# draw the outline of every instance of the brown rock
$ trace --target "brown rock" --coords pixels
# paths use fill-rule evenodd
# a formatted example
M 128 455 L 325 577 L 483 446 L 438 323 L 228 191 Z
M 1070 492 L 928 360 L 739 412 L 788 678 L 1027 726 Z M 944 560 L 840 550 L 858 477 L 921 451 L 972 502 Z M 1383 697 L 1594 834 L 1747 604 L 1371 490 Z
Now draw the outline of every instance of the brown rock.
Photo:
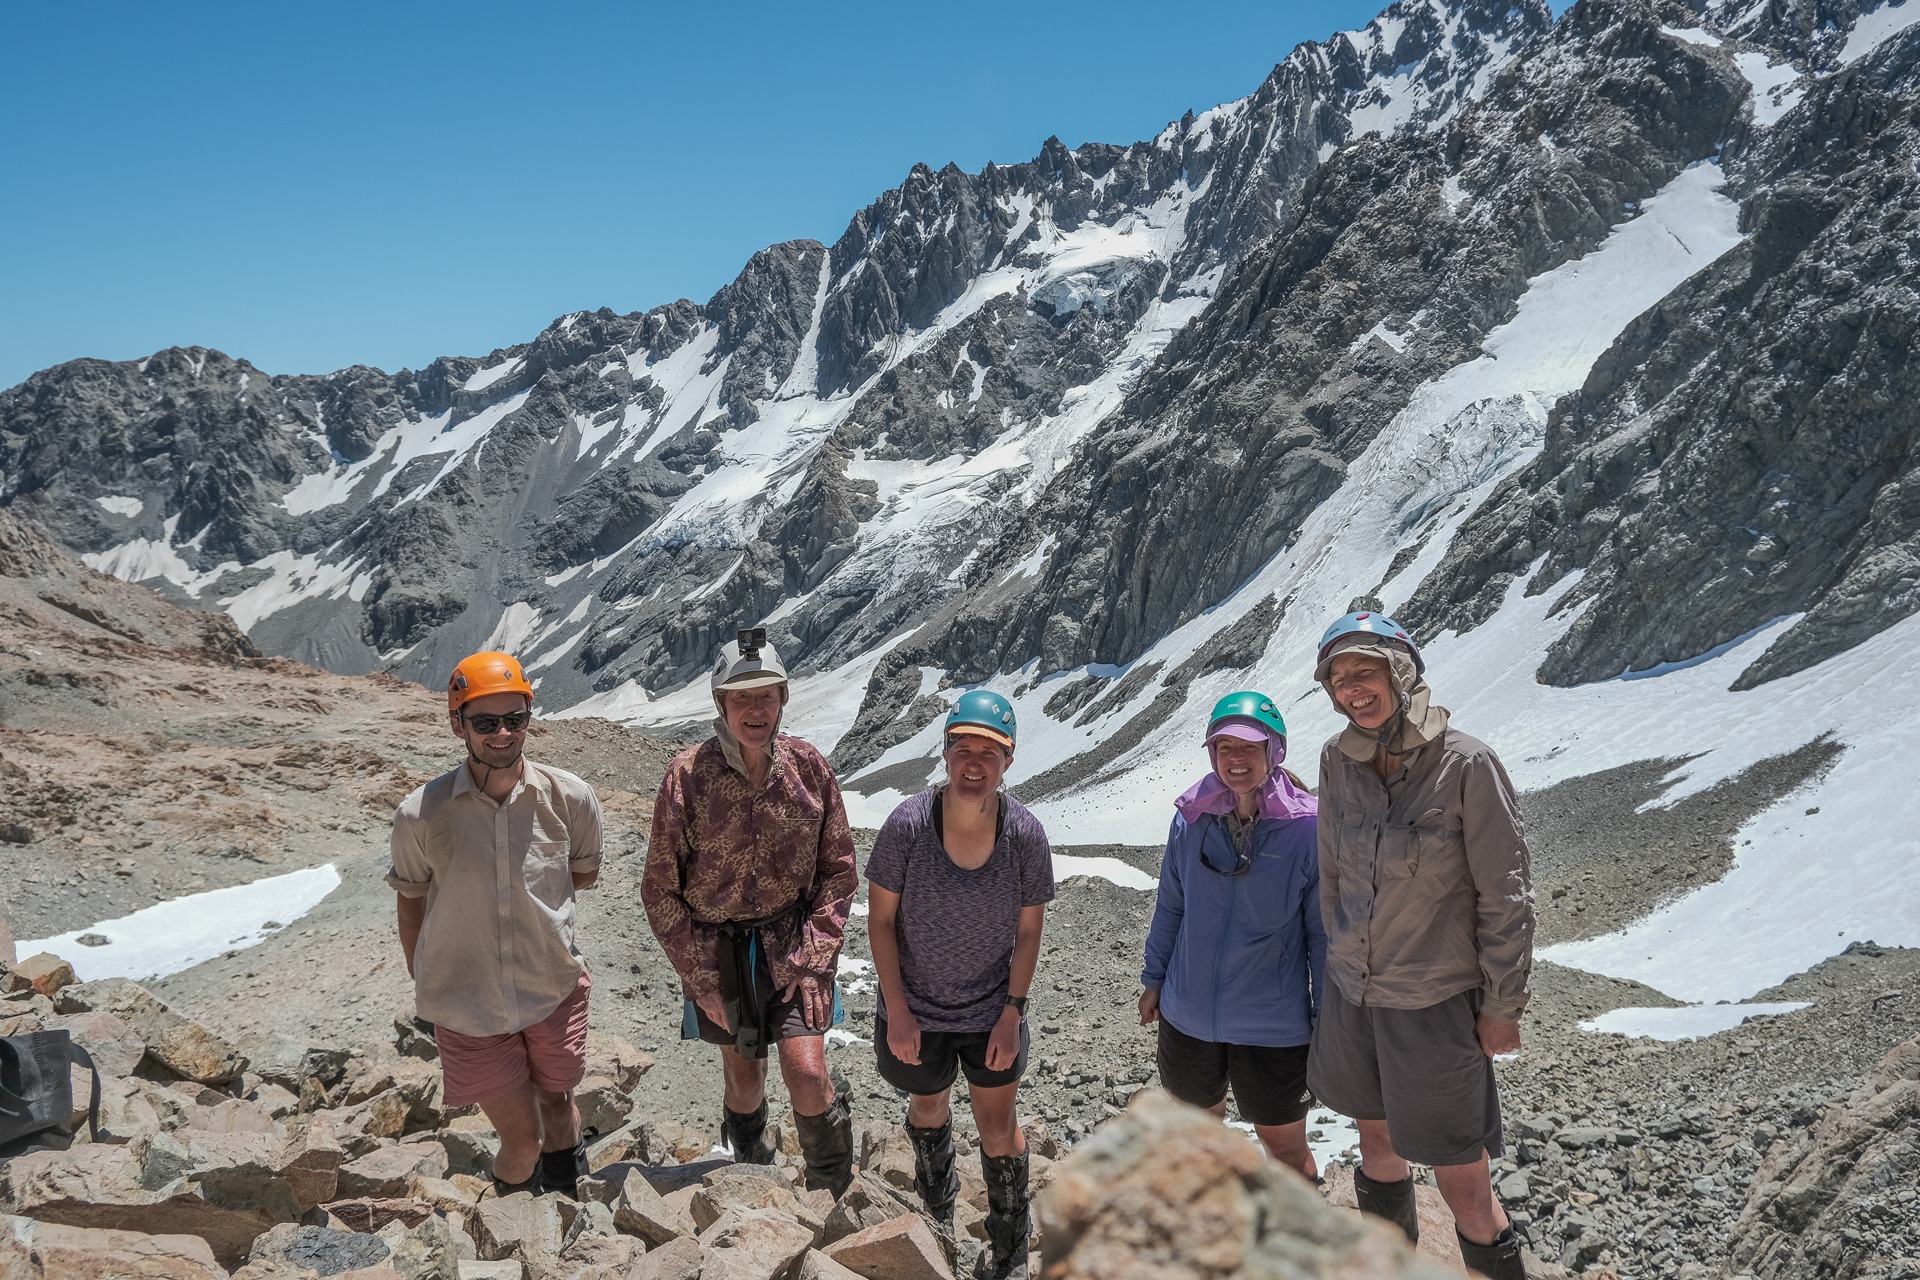
M 910 1192 L 902 1194 L 876 1173 L 861 1171 L 824 1219 L 822 1240 L 831 1243 L 918 1210 L 920 1206 L 917 1196 Z
M 374 1096 L 355 1106 L 335 1111 L 335 1121 L 343 1143 L 351 1156 L 363 1155 L 383 1139 L 397 1139 L 405 1132 L 413 1105 L 399 1092 L 392 1091 Z
M 436 1206 L 422 1199 L 410 1197 L 382 1198 L 364 1197 L 332 1201 L 320 1207 L 329 1216 L 330 1224 L 342 1230 L 370 1234 L 378 1233 L 390 1223 L 398 1222 L 410 1229 L 434 1217 Z
M 491 1261 L 461 1259 L 458 1265 L 458 1280 L 526 1280 L 526 1267 L 517 1259 Z
M 708 1251 L 708 1262 L 702 1273 L 702 1280 L 759 1280 L 784 1275 L 814 1244 L 814 1234 L 806 1227 L 781 1213 L 761 1210 L 730 1210 L 701 1232 L 698 1238 Z
M 770 1211 L 791 1218 L 807 1229 L 811 1236 L 809 1246 L 820 1244 L 825 1221 L 813 1208 L 800 1200 L 789 1185 L 731 1166 L 707 1174 L 691 1199 L 690 1211 L 695 1225 L 702 1233 L 729 1212 L 756 1210 Z
M 1417 1183 L 1414 1191 L 1420 1228 L 1419 1254 L 1456 1269 L 1464 1269 L 1453 1216 L 1437 1188 Z M 1329 1204 L 1357 1211 L 1352 1168 L 1337 1164 L 1326 1172 L 1324 1196 Z
M 470 1116 L 454 1119 L 436 1135 L 448 1152 L 452 1172 L 485 1175 L 489 1173 L 493 1159 L 497 1157 L 500 1145 L 498 1136 L 484 1116 Z
M 42 952 L 21 960 L 14 966 L 8 978 L 10 989 L 14 991 L 31 991 L 50 997 L 63 988 L 73 985 L 76 979 L 70 964 L 51 953 Z
M 616 1088 L 625 1093 L 631 1093 L 641 1079 L 654 1065 L 654 1058 L 618 1036 L 590 1029 L 588 1035 L 586 1053 L 587 1076 L 603 1076 L 612 1080 Z
M 242 1099 L 226 1098 L 211 1106 L 195 1104 L 190 1106 L 187 1113 L 187 1128 L 212 1133 L 250 1133 L 282 1135 L 285 1129 L 259 1104 Z
M 628 1271 L 626 1280 L 703 1280 L 708 1251 L 697 1238 L 689 1236 L 674 1240 L 648 1253 Z
M 608 1166 L 633 1158 L 649 1159 L 647 1148 L 652 1129 L 645 1120 L 631 1120 L 617 1129 L 603 1133 L 589 1142 L 587 1152 L 589 1170 L 596 1173 Z
M 446 1118 L 442 1104 L 442 1075 L 436 1065 L 409 1056 L 368 1065 L 349 1081 L 344 1099 L 346 1106 L 357 1106 L 380 1094 L 395 1093 L 407 1103 L 409 1124 L 418 1128 L 438 1128 Z
M 342 1198 L 392 1198 L 404 1195 L 413 1178 L 440 1178 L 449 1171 L 447 1152 L 438 1142 L 425 1141 L 379 1148 L 340 1166 L 337 1193 Z
M 859 1280 L 859 1274 L 838 1263 L 826 1254 L 814 1249 L 804 1256 L 795 1270 L 793 1280 Z
M 104 1011 L 54 1016 L 47 1024 L 49 1029 L 67 1029 L 74 1041 L 88 1051 L 104 1080 L 108 1077 L 124 1077 L 132 1075 L 146 1051 L 145 1043 L 124 1020 Z
M 101 1104 L 98 1116 L 99 1135 L 97 1142 L 124 1143 L 141 1135 L 157 1132 L 162 1126 L 162 1118 L 148 1098 L 141 1082 L 117 1078 L 108 1078 L 103 1075 Z
M 480 1197 L 485 1184 L 473 1185 L 472 1180 L 464 1180 L 467 1185 L 447 1178 L 415 1178 L 409 1186 L 407 1194 L 409 1199 L 425 1202 L 434 1208 L 446 1212 L 469 1213 Z
M 80 1227 L 138 1231 L 154 1235 L 195 1235 L 206 1242 L 222 1266 L 239 1265 L 255 1238 L 278 1223 L 293 1220 L 300 1211 L 284 1181 L 252 1163 L 238 1173 L 217 1169 L 192 1182 L 177 1178 L 152 1191 L 143 1182 L 142 1160 L 126 1145 L 85 1144 L 63 1152 L 33 1152 L 18 1156 L 0 1166 L 0 1202 L 9 1211 L 44 1222 Z
M 1051 1160 L 1058 1160 L 1062 1153 L 1062 1148 L 1044 1119 L 1038 1116 L 1023 1117 L 1020 1123 L 1026 1139 L 1027 1149 L 1030 1155 L 1039 1155 Z
M 180 1076 L 204 1084 L 222 1084 L 233 1080 L 247 1067 L 247 1061 L 232 1044 L 176 1013 L 140 985 L 123 978 L 113 978 L 65 987 L 58 992 L 57 1009 L 64 1013 L 104 1011 L 121 1018 L 147 1045 L 147 1057 Z
M 1122 1114 L 1097 1131 L 1065 1160 L 1037 1204 L 1047 1280 L 1104 1280 L 1118 1276 L 1217 1276 L 1282 1274 L 1306 1278 L 1437 1280 L 1458 1275 L 1415 1254 L 1393 1228 L 1329 1206 L 1306 1181 L 1268 1161 L 1255 1145 L 1202 1111 L 1177 1103 L 1158 1090 L 1143 1090 Z
M 387 1262 L 393 1252 L 386 1242 L 371 1234 L 337 1227 L 291 1223 L 278 1226 L 263 1234 L 255 1241 L 249 1253 L 249 1263 L 285 1263 L 330 1277 L 375 1267 Z
M 652 1247 L 665 1245 L 675 1239 L 696 1235 L 696 1228 L 690 1212 L 684 1207 L 668 1203 L 639 1170 L 629 1170 L 621 1183 L 618 1196 L 613 1205 L 617 1230 L 642 1238 Z M 689 1201 L 699 1189 L 689 1189 Z
M 505 1197 L 487 1196 L 477 1205 L 470 1223 L 479 1255 L 482 1260 L 496 1260 L 514 1257 L 526 1263 L 533 1274 L 538 1275 L 557 1261 L 564 1242 L 564 1232 L 558 1209 L 551 1196 L 536 1196 L 529 1192 L 518 1192 Z
M 638 1239 L 628 1236 L 583 1233 L 576 1236 L 562 1252 L 562 1262 L 604 1268 L 622 1273 L 645 1253 L 645 1244 Z
M 0 1275 L 9 1280 L 151 1280 L 226 1280 L 226 1270 L 219 1266 L 206 1241 L 194 1235 L 156 1235 L 127 1230 L 93 1229 L 0 1215 Z
M 279 1155 L 279 1171 L 291 1186 L 297 1199 L 303 1204 L 311 1206 L 335 1199 L 338 1194 L 338 1171 L 344 1160 L 344 1152 L 334 1133 L 331 1119 L 323 1113 L 313 1115 L 303 1124 L 294 1126 Z
M 611 1077 L 588 1074 L 574 1090 L 575 1102 L 580 1114 L 580 1121 L 583 1127 L 606 1133 L 622 1129 L 633 1111 L 634 1103 L 631 1097 L 617 1086 Z
M 907 1214 L 856 1233 L 832 1244 L 824 1251 L 829 1258 L 851 1271 L 870 1280 L 952 1280 L 952 1270 L 943 1247 L 923 1217 L 917 1214 Z
M 10 969 L 17 963 L 17 952 L 15 936 L 10 923 L 4 913 L 0 913 L 0 966 Z

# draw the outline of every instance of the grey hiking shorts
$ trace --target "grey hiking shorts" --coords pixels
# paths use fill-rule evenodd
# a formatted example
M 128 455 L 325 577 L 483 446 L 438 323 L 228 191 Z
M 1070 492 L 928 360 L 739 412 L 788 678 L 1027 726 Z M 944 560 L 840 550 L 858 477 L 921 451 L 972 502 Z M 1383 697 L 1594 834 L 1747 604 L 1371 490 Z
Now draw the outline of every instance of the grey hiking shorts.
M 1482 992 L 1466 991 L 1433 1006 L 1412 1010 L 1367 1007 L 1349 1003 L 1336 988 L 1326 992 L 1314 1032 L 1307 1070 L 1308 1087 L 1323 1105 L 1357 1120 L 1385 1120 L 1394 1150 L 1406 1160 L 1429 1165 L 1465 1164 L 1504 1152 L 1502 1128 L 1493 1065 L 1483 1052 L 1474 1027 Z

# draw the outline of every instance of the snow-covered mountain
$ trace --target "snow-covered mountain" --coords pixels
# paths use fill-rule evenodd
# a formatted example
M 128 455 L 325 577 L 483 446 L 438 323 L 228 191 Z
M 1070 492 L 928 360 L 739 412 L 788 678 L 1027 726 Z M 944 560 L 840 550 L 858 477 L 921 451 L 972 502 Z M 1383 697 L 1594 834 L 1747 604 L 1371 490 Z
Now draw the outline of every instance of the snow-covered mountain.
M 706 304 L 566 316 L 531 343 L 407 372 L 282 379 L 205 350 L 59 366 L 0 396 L 0 498 L 103 567 L 227 609 L 262 647 L 349 671 L 385 665 L 433 685 L 455 656 L 487 643 L 517 649 L 540 679 L 543 708 L 675 727 L 707 718 L 704 660 L 737 626 L 765 623 L 799 674 L 789 725 L 830 747 L 869 823 L 929 776 L 939 716 L 958 688 L 984 682 L 1014 698 L 1022 721 L 1018 787 L 1069 842 L 1158 840 L 1168 798 L 1198 766 L 1197 727 L 1214 697 L 1251 684 L 1280 696 L 1303 769 L 1334 721 L 1309 675 L 1318 630 L 1357 596 L 1377 597 L 1424 636 L 1439 696 L 1531 789 L 1641 759 L 1677 760 L 1665 804 L 1824 738 L 1845 747 L 1832 767 L 1743 828 L 1735 872 L 1613 939 L 1569 947 L 1568 957 L 1692 999 L 1740 999 L 1861 937 L 1920 944 L 1920 870 L 1904 852 L 1920 791 L 1886 775 L 1920 718 L 1913 612 L 1920 606 L 1920 511 L 1913 476 L 1920 227 L 1920 0 L 1862 11 L 1849 0 L 1582 0 L 1553 22 L 1543 5 L 1397 3 L 1365 30 L 1294 50 L 1255 93 L 1128 147 L 1047 145 L 1032 162 L 971 173 L 922 169 L 858 214 L 838 243 L 772 246 Z

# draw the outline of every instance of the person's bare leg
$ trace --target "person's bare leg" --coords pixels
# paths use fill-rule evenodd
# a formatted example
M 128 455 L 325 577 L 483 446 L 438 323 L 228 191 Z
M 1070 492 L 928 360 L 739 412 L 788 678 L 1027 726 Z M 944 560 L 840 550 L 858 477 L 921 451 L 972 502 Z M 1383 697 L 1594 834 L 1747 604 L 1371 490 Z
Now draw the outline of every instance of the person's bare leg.
M 1434 1172 L 1439 1191 L 1454 1216 L 1457 1229 L 1462 1236 L 1476 1244 L 1490 1244 L 1510 1224 L 1506 1214 L 1492 1191 L 1487 1157 L 1483 1151 L 1478 1161 L 1466 1164 L 1435 1166 Z
M 1411 1174 L 1411 1166 L 1393 1149 L 1386 1120 L 1357 1120 L 1356 1125 L 1359 1133 L 1362 1158 L 1362 1171 L 1375 1182 L 1394 1183 L 1403 1181 Z
M 765 1099 L 766 1060 L 744 1057 L 731 1046 L 721 1046 L 724 1078 L 724 1106 L 728 1111 L 741 1115 L 748 1115 L 756 1111 Z
M 1306 1120 L 1275 1126 L 1255 1126 L 1256 1136 L 1273 1159 L 1292 1168 L 1310 1181 L 1318 1177 L 1317 1167 L 1306 1139 Z
M 480 1108 L 500 1138 L 500 1150 L 492 1163 L 492 1175 L 504 1183 L 523 1183 L 533 1175 L 542 1148 L 543 1132 L 541 1111 L 533 1082 L 529 1079 L 515 1089 L 479 1103 Z
M 907 1124 L 917 1128 L 936 1129 L 948 1123 L 951 1118 L 951 1088 L 937 1095 L 908 1094 Z
M 536 1086 L 535 1090 L 543 1138 L 541 1148 L 542 1152 L 571 1150 L 580 1140 L 580 1118 L 572 1091 L 556 1093 Z
M 969 1096 L 982 1151 L 988 1157 L 1004 1157 L 1022 1155 L 1026 1150 L 1025 1138 L 1016 1116 L 1018 1082 L 991 1088 L 970 1086 Z
M 802 1116 L 817 1116 L 825 1113 L 834 1101 L 834 1090 L 829 1077 L 824 1050 L 824 1037 L 816 1035 L 804 1035 L 780 1040 L 777 1045 L 781 1071 L 787 1087 L 793 1109 Z

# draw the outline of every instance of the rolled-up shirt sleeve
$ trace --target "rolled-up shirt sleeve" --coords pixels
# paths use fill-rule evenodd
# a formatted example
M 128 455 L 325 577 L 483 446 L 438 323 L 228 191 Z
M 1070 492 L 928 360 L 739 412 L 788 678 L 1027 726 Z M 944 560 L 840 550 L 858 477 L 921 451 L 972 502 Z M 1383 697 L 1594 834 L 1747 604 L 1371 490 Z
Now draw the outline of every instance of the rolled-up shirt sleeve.
M 1462 783 L 1462 834 L 1477 901 L 1477 936 L 1484 994 L 1482 1013 L 1499 1021 L 1518 1021 L 1529 1000 L 1535 913 L 1530 871 L 1530 856 L 1513 786 L 1501 763 L 1490 753 L 1480 753 L 1467 760 Z
M 569 838 L 569 871 L 576 874 L 596 872 L 600 869 L 603 855 L 603 828 L 601 807 L 595 792 L 589 787 L 582 798 L 573 804 L 567 818 Z
M 834 774 L 822 763 L 823 814 L 818 845 L 813 898 L 796 947 L 785 959 L 793 969 L 830 982 L 836 973 L 846 923 L 858 885 L 856 849 L 844 800 Z M 774 965 L 776 983 L 784 977 Z
M 429 891 L 433 875 L 425 849 L 423 820 L 417 812 L 413 812 L 403 803 L 395 812 L 390 840 L 390 866 L 384 881 L 401 896 L 412 898 L 424 897 Z

